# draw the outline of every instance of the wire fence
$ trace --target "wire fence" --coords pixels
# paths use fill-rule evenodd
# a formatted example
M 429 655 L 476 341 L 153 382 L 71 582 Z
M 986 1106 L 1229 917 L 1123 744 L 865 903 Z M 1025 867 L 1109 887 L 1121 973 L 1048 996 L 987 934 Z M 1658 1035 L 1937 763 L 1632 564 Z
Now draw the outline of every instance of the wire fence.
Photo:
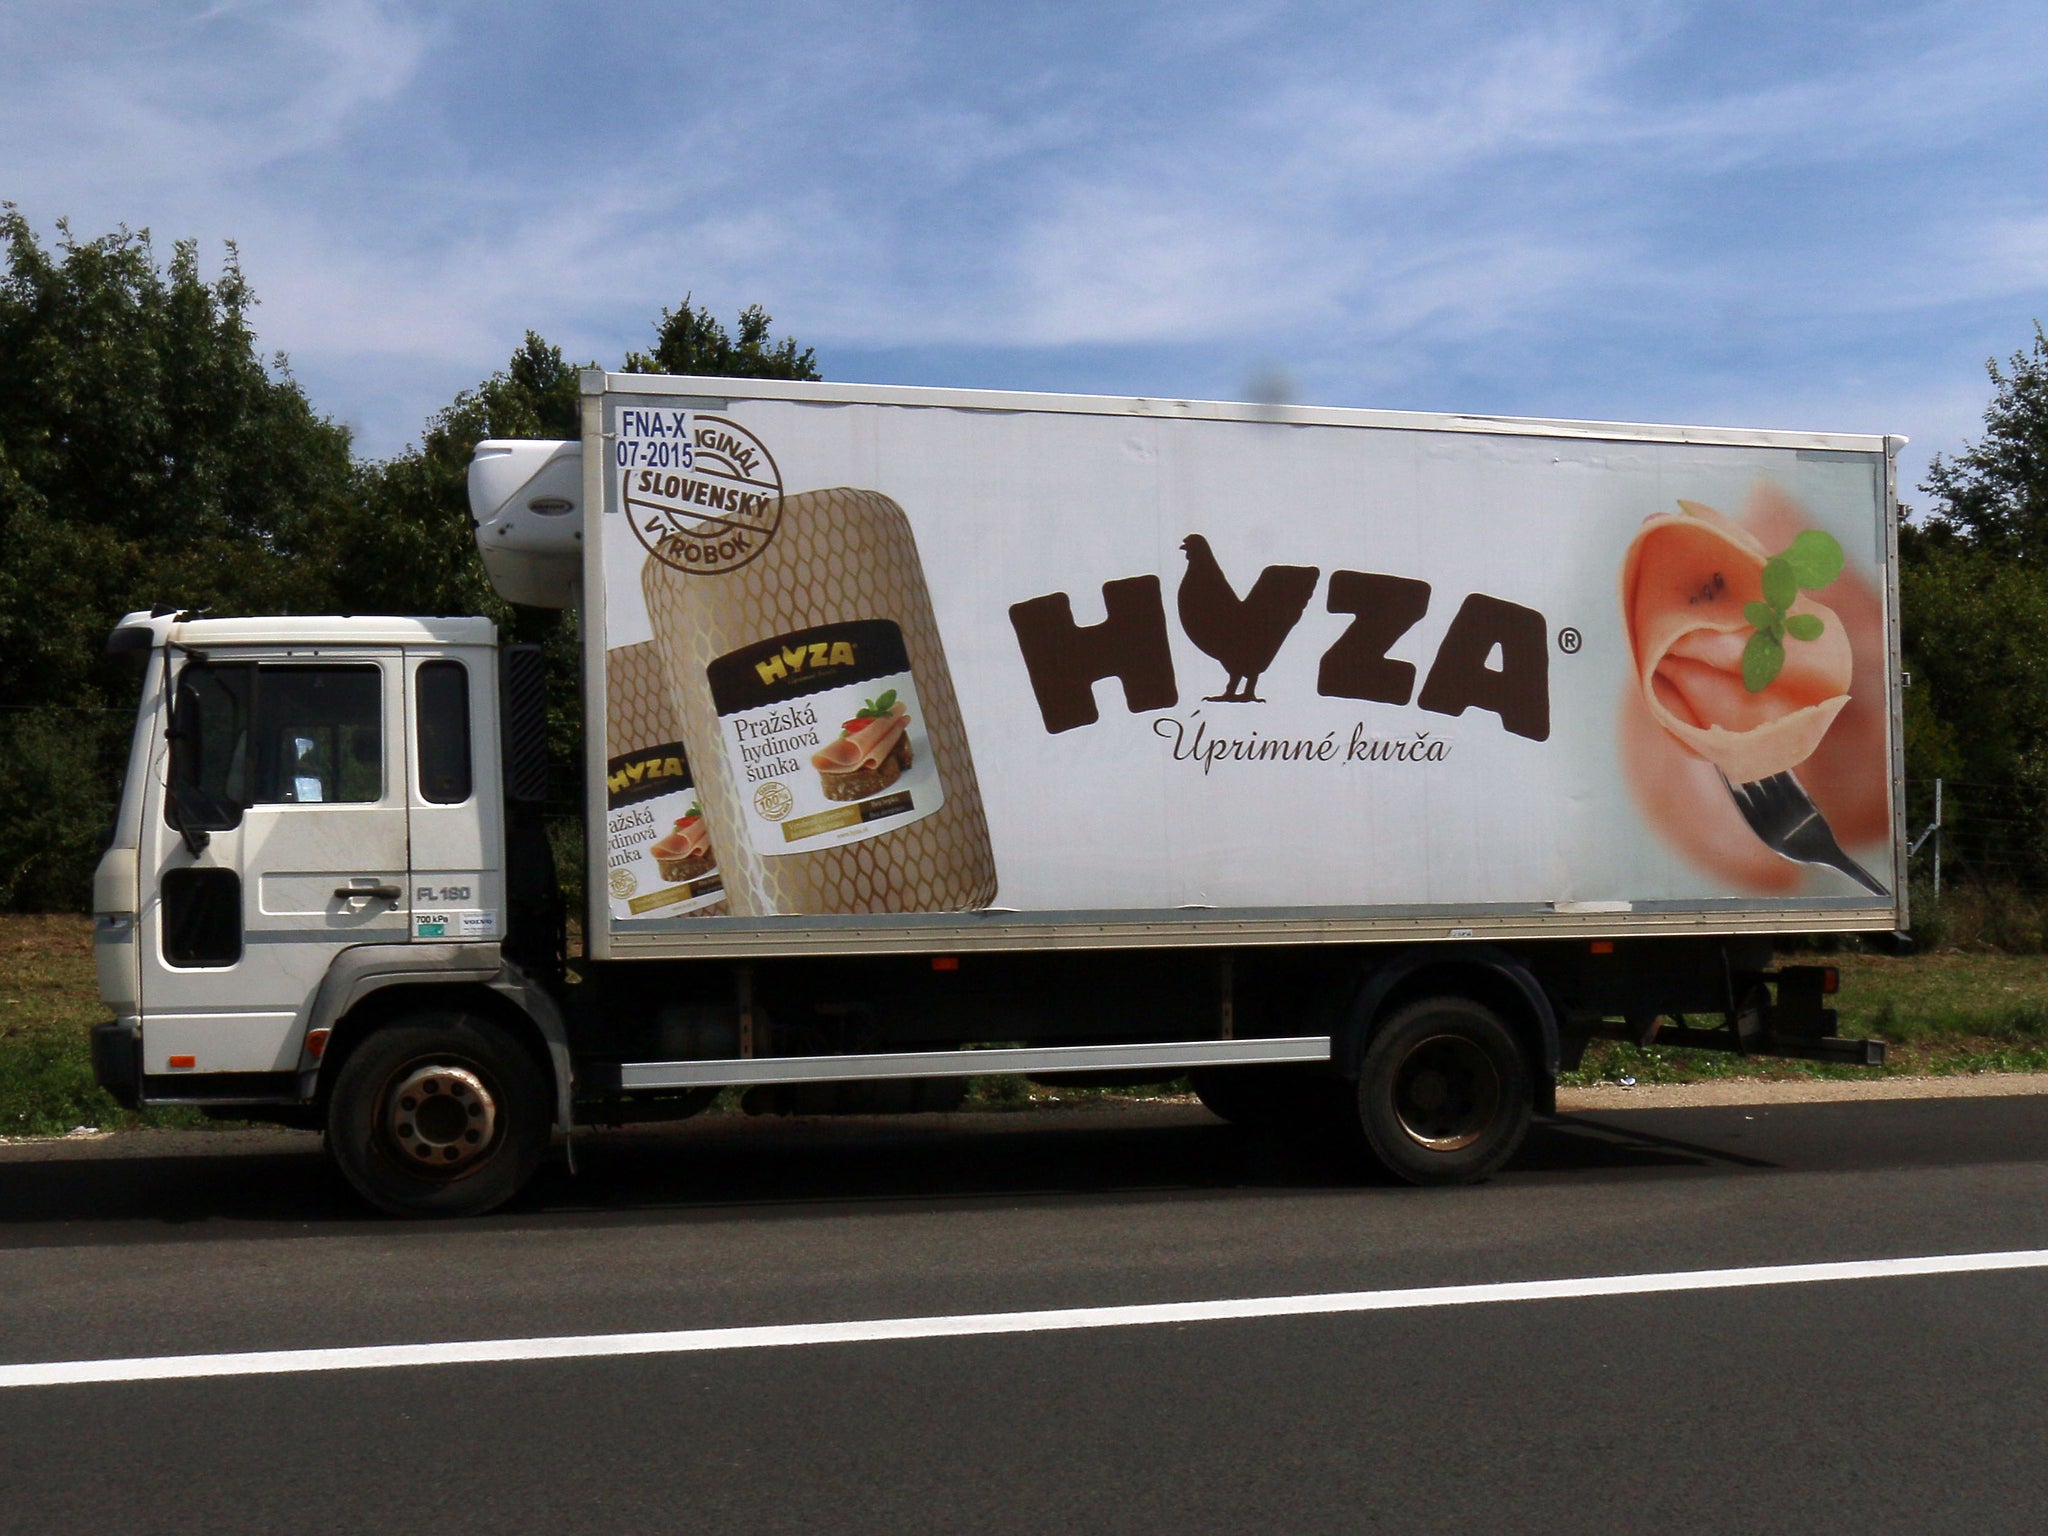
M 2048 792 L 2024 785 L 1934 779 L 1907 781 L 1907 816 L 1911 874 L 1926 883 L 1937 903 L 1943 893 L 1971 889 L 2029 896 L 2048 895 Z

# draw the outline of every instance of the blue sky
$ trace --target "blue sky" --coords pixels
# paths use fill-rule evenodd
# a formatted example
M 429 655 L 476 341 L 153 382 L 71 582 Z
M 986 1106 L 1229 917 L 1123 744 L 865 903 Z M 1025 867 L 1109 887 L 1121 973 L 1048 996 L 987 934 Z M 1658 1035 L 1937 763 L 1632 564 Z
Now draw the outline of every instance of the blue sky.
M 0 190 L 47 233 L 66 214 L 79 234 L 147 225 L 160 243 L 196 236 L 211 263 L 231 237 L 260 298 L 261 337 L 372 456 L 401 448 L 434 408 L 502 363 L 529 327 L 581 358 L 615 364 L 687 290 L 723 317 L 761 301 L 833 379 L 1215 398 L 1262 394 L 1335 405 L 1909 433 L 1904 483 L 1976 432 L 1988 391 L 1983 361 L 2027 346 L 2048 294 L 2048 5 L 1998 3 L 1405 5 L 1262 3 L 576 5 L 522 3 L 16 3 L 0 11 Z

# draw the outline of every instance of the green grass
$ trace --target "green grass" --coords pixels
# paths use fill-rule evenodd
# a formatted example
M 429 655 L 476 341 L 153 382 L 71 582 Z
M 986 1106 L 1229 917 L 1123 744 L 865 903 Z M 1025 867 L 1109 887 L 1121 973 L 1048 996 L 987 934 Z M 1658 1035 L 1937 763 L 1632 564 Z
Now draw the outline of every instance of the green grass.
M 1886 1067 L 1878 1069 L 1660 1047 L 1643 1048 L 1602 1041 L 1590 1046 L 1580 1070 L 1561 1080 L 1569 1087 L 1633 1078 L 1639 1083 L 1691 1082 L 1727 1077 L 1865 1079 L 1988 1072 L 2048 1071 L 2048 959 L 2038 956 L 1943 951 L 1900 958 L 1850 952 L 1823 958 L 1841 971 L 1841 991 L 1834 1001 L 1843 1037 L 1883 1039 L 1888 1045 Z M 1814 963 L 1820 956 L 1787 956 L 1787 963 Z
M 61 1134 L 82 1125 L 103 1128 L 141 1123 L 149 1118 L 124 1111 L 92 1082 L 88 1030 L 107 1016 L 97 1000 L 89 920 L 69 915 L 0 915 L 0 1136 Z
M 965 1109 L 973 1111 L 1010 1111 L 1081 1107 L 1110 1107 L 1127 1102 L 1171 1100 L 1192 1096 L 1192 1087 L 1185 1076 L 1154 1084 L 1106 1087 L 1063 1083 L 1050 1086 L 1011 1074 L 969 1078 Z

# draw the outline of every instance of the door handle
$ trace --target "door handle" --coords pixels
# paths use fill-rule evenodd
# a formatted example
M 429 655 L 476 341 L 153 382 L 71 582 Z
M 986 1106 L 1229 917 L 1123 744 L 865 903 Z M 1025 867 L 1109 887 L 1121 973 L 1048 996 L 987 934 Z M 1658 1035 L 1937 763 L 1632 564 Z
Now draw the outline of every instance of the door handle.
M 381 884 L 372 886 L 338 886 L 334 893 L 335 898 L 343 900 L 364 899 L 377 899 L 396 902 L 404 895 L 401 888 L 392 884 Z

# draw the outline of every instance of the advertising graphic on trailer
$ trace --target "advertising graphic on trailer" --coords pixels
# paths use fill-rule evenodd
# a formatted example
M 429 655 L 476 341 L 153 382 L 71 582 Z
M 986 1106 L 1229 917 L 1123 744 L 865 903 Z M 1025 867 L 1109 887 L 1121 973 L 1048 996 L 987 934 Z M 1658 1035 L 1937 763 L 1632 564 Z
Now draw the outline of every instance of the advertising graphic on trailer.
M 1895 880 L 1885 563 L 1889 527 L 1882 453 L 1436 429 L 765 399 L 698 402 L 614 395 L 606 398 L 606 496 L 601 528 L 612 920 L 619 927 L 747 918 L 993 910 L 1018 914 L 1577 910 L 1884 905 Z

